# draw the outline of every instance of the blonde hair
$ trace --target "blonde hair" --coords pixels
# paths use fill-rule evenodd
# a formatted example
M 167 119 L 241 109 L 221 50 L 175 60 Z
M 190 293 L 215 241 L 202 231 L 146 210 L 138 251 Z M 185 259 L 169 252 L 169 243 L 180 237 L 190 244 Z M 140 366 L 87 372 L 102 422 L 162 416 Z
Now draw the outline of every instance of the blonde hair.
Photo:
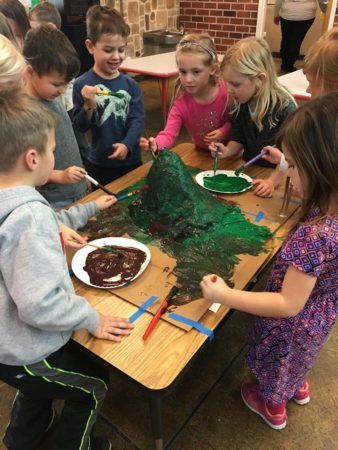
M 4 36 L 0 35 L 0 92 L 5 91 L 12 90 L 21 89 L 22 85 L 21 81 L 22 81 L 23 76 L 26 69 L 26 64 L 24 58 L 14 45 Z
M 320 38 L 311 48 L 305 56 L 303 69 L 304 73 L 310 73 L 314 78 L 314 83 L 326 93 L 336 91 L 338 91 L 338 27 L 334 27 Z
M 292 103 L 296 104 L 290 92 L 278 82 L 275 66 L 270 49 L 267 43 L 264 39 L 252 37 L 248 37 L 237 42 L 229 48 L 224 57 L 221 64 L 221 71 L 229 66 L 236 72 L 242 75 L 246 76 L 255 81 L 256 85 L 256 91 L 253 97 L 251 112 L 253 121 L 260 131 L 263 127 L 263 120 L 266 116 L 267 125 L 271 128 L 275 127 L 277 117 L 280 111 L 284 109 L 288 104 Z M 235 115 L 239 113 L 240 104 L 235 101 L 231 112 Z M 266 79 L 260 80 L 259 75 L 264 75 Z
M 213 41 L 211 37 L 207 34 L 188 34 L 183 37 L 177 45 L 176 50 L 176 62 L 180 54 L 194 53 L 203 56 L 203 61 L 205 66 L 215 67 L 215 73 L 210 76 L 210 83 L 214 85 L 218 84 L 219 80 L 219 73 L 220 73 L 216 49 Z M 172 102 L 180 96 L 184 90 L 181 83 L 180 78 L 178 78 L 175 83 Z

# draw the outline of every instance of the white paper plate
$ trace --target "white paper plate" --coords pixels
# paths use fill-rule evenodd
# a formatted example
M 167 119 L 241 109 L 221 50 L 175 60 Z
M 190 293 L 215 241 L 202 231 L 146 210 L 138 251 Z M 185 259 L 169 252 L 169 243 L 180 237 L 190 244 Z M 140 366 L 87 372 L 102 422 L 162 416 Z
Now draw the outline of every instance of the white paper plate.
M 116 246 L 136 248 L 141 250 L 145 252 L 146 258 L 142 265 L 138 273 L 130 280 L 129 279 L 128 284 L 142 274 L 148 265 L 151 259 L 151 255 L 150 251 L 147 246 L 140 242 L 132 239 L 120 237 L 108 237 L 91 241 L 91 243 L 97 246 Z M 88 285 L 99 288 L 104 289 L 114 289 L 122 286 L 128 283 L 124 282 L 119 285 L 111 287 L 98 286 L 91 283 L 89 277 L 88 273 L 84 269 L 86 259 L 88 254 L 96 250 L 94 247 L 86 246 L 76 252 L 72 260 L 72 270 L 76 277 L 83 282 Z
M 214 171 L 212 170 L 207 170 L 209 171 L 204 171 L 197 174 L 195 177 L 196 182 L 201 186 L 206 189 L 210 191 L 219 193 L 228 194 L 234 194 L 238 193 L 243 192 L 251 188 L 252 184 L 252 178 L 245 174 L 241 173 L 237 176 L 235 175 L 235 171 L 229 170 L 217 170 L 215 175 L 220 174 L 224 174 L 230 177 L 236 177 L 236 178 L 240 177 L 246 179 L 250 184 L 249 186 L 239 191 L 233 192 L 234 191 L 229 192 L 210 189 L 205 187 L 203 181 L 204 177 L 210 177 L 214 176 Z

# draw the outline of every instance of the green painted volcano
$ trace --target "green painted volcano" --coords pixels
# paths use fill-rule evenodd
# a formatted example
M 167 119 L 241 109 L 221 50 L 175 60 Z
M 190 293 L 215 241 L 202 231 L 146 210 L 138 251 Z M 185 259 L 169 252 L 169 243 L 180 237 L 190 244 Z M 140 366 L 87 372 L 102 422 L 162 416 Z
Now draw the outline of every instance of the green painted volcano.
M 135 239 L 158 246 L 166 253 L 176 258 L 178 264 L 173 273 L 178 277 L 177 284 L 179 291 L 176 301 L 183 303 L 192 298 L 199 298 L 201 294 L 199 286 L 202 277 L 209 273 L 217 273 L 229 282 L 235 265 L 239 260 L 237 255 L 242 254 L 256 255 L 263 251 L 265 242 L 272 234 L 267 227 L 255 225 L 245 218 L 238 206 L 224 204 L 215 199 L 212 195 L 194 182 L 191 171 L 175 152 L 161 151 L 151 168 L 146 180 L 129 187 L 128 192 L 144 184 L 139 197 L 128 202 L 123 202 L 100 214 L 97 221 L 89 224 L 84 230 L 93 238 L 109 236 L 120 236 L 127 233 Z

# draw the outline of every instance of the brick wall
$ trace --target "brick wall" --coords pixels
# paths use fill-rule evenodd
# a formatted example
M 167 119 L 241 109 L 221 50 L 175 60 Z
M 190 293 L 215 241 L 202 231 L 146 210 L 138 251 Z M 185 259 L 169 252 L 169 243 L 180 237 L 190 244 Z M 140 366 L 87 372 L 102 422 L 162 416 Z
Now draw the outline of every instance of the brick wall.
M 182 0 L 180 3 L 180 24 L 183 25 L 186 31 L 199 33 L 204 32 L 209 33 L 214 39 L 218 52 L 224 52 L 231 45 L 238 40 L 248 36 L 255 35 L 259 0 L 234 0 L 230 1 L 214 0 L 205 1 L 199 0 Z M 335 26 L 338 26 L 338 6 L 335 17 Z
M 195 0 L 184 0 L 180 2 L 180 23 L 188 32 L 207 32 L 213 37 L 218 51 L 223 52 L 231 45 L 238 40 L 248 36 L 255 35 L 257 18 L 258 4 L 258 0 L 234 0 L 230 1 L 212 0 L 207 1 Z

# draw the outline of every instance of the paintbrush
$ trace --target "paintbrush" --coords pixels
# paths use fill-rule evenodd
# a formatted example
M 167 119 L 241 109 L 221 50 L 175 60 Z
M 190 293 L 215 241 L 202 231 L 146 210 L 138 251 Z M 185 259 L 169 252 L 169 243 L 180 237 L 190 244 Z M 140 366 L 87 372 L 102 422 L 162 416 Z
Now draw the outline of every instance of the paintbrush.
M 250 166 L 259 159 L 263 156 L 268 153 L 268 150 L 262 150 L 260 153 L 248 161 L 244 164 L 237 168 L 234 172 L 237 177 L 241 172 L 242 172 L 248 167 Z
M 136 191 L 132 191 L 128 193 L 122 195 L 118 197 L 117 198 L 117 202 L 123 201 L 124 200 L 134 195 L 135 195 L 141 191 L 139 190 L 134 190 Z
M 85 244 L 87 245 L 94 248 L 108 252 L 116 254 L 119 254 L 119 251 L 111 248 L 109 248 L 105 246 L 98 246 L 94 244 L 90 243 Z
M 214 172 L 214 177 L 216 174 L 218 163 L 219 148 L 216 144 L 216 148 L 214 158 L 214 166 L 213 168 Z
M 155 161 L 157 156 L 158 151 L 156 152 L 153 151 L 150 144 L 149 140 L 149 136 L 144 130 L 144 136 L 146 140 L 147 138 L 148 142 L 148 147 L 151 153 L 151 154 L 153 161 Z
M 177 294 L 178 290 L 177 286 L 173 286 L 168 294 L 161 303 L 159 307 L 151 321 L 148 326 L 143 336 L 143 340 L 146 340 L 160 319 L 161 316 L 167 311 L 169 304 L 170 300 Z
M 115 196 L 117 199 L 117 195 L 104 186 L 102 185 L 96 180 L 89 175 L 87 174 L 85 174 L 86 179 L 90 180 L 89 181 L 100 189 L 102 190 L 109 195 Z
M 115 92 L 108 90 L 97 90 L 96 92 L 96 96 L 97 95 L 111 96 L 116 97 L 121 99 L 124 98 L 124 94 L 122 93 Z

